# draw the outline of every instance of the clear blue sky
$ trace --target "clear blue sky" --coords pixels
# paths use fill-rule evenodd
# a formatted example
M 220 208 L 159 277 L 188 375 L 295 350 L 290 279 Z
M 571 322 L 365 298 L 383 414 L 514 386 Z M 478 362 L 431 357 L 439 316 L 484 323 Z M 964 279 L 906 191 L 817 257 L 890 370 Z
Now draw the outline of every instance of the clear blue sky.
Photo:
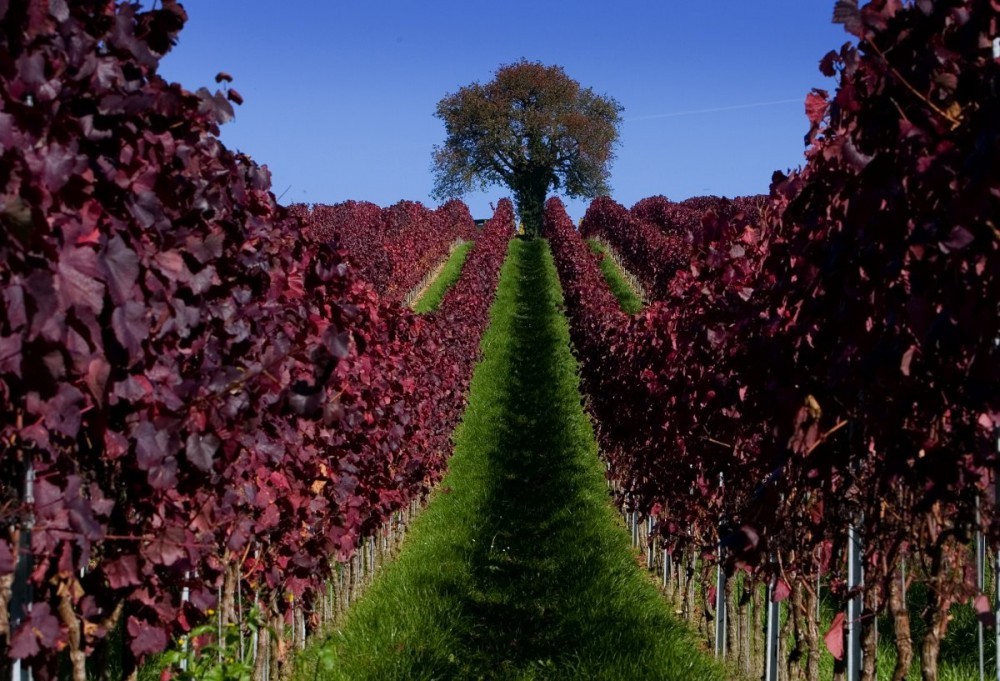
M 498 65 L 524 59 L 563 66 L 569 76 L 600 93 L 614 96 L 625 108 L 621 140 L 611 178 L 613 198 L 628 206 L 647 195 L 664 194 L 675 201 L 704 193 L 729 196 L 767 192 L 772 172 L 800 166 L 807 123 L 802 104 L 811 87 L 835 88 L 816 68 L 826 51 L 839 48 L 850 36 L 830 21 L 834 0 L 780 0 L 688 2 L 509 1 L 502 3 L 396 0 L 295 0 L 280 4 L 258 0 L 189 0 L 184 3 L 190 17 L 175 49 L 162 63 L 161 74 L 191 89 L 214 86 L 214 74 L 228 70 L 245 101 L 234 121 L 222 127 L 222 141 L 269 166 L 281 202 L 333 203 L 353 198 L 388 205 L 404 198 L 432 204 L 431 147 L 444 139 L 444 125 L 432 115 L 439 99 L 466 84 L 490 80 Z M 499 188 L 464 197 L 476 218 L 489 216 L 489 203 L 508 193 Z M 570 215 L 582 217 L 587 201 L 569 201 Z

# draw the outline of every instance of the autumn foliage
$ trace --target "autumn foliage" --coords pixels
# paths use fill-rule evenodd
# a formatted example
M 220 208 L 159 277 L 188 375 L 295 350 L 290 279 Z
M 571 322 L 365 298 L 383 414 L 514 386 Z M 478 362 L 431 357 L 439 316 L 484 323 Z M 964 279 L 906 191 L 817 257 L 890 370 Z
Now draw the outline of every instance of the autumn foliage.
M 288 208 L 293 214 L 300 217 L 313 238 L 336 242 L 347 251 L 349 261 L 359 277 L 372 285 L 382 297 L 400 302 L 408 292 L 415 287 L 430 270 L 448 255 L 450 246 L 459 240 L 472 240 L 475 236 L 475 224 L 467 206 L 454 198 L 433 211 L 418 202 L 402 201 L 384 209 L 368 202 L 349 201 L 332 206 L 317 204 L 310 207 L 298 203 Z
M 308 605 L 335 566 L 395 511 L 425 492 L 441 476 L 514 220 L 509 202 L 503 202 L 469 257 L 478 269 L 447 296 L 437 317 L 417 319 L 362 281 L 338 239 L 316 234 L 275 203 L 267 170 L 218 142 L 218 125 L 232 117 L 235 90 L 190 92 L 157 76 L 157 65 L 187 19 L 180 4 L 167 0 L 157 9 L 93 1 L 5 3 L 0 8 L 0 82 L 0 400 L 0 466 L 4 479 L 0 504 L 0 609 L 15 616 L 0 632 L 8 656 L 24 660 L 38 679 L 56 678 L 61 651 L 68 651 L 75 679 L 83 673 L 84 658 L 104 651 L 110 631 L 122 627 L 130 654 L 126 669 L 190 629 L 218 605 L 217 592 L 233 574 L 271 617 Z M 444 239 L 423 207 L 407 204 L 388 211 L 387 246 L 422 250 L 422 238 Z M 468 229 L 467 209 L 451 204 L 437 213 L 460 231 Z
M 899 631 L 908 631 L 898 586 L 903 561 L 925 577 L 929 593 L 928 630 L 920 646 L 924 679 L 934 679 L 950 606 L 957 601 L 986 602 L 967 575 L 969 544 L 977 528 L 995 538 L 996 431 L 1000 421 L 998 246 L 996 215 L 1000 215 L 1000 63 L 990 49 L 1000 26 L 1000 10 L 978 2 L 883 3 L 838 3 L 838 17 L 860 41 L 822 59 L 822 72 L 839 77 L 837 93 L 812 92 L 805 103 L 810 127 L 805 167 L 787 176 L 776 174 L 769 199 L 693 200 L 686 206 L 663 199 L 644 200 L 629 213 L 603 198 L 592 204 L 583 232 L 606 235 L 646 280 L 668 263 L 676 270 L 653 304 L 628 321 L 609 315 L 600 277 L 578 272 L 594 266 L 579 247 L 553 246 L 560 272 L 566 272 L 567 307 L 592 409 L 623 503 L 657 519 L 661 538 L 673 550 L 721 547 L 730 570 L 746 568 L 761 576 L 779 574 L 807 613 L 808 585 L 821 576 L 835 594 L 846 598 L 843 564 L 848 524 L 856 527 L 864 545 L 866 610 L 892 610 Z M 634 254 L 653 253 L 660 238 L 641 226 L 656 223 L 662 234 L 684 236 L 692 248 L 686 263 L 644 262 Z M 864 622 L 865 673 L 874 673 L 875 640 L 871 617 Z M 795 654 L 813 671 L 820 638 L 812 637 Z M 903 636 L 896 679 L 904 676 L 913 645 Z M 553 239 L 579 240 L 573 231 L 546 226 Z M 547 213 L 548 225 L 565 222 L 554 205 Z

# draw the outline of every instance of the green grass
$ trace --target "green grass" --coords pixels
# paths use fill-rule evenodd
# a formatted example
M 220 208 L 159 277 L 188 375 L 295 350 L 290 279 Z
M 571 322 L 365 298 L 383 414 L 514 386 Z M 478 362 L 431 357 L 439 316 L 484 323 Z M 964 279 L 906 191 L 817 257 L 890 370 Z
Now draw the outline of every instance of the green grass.
M 643 303 L 630 284 L 626 281 L 620 268 L 608 254 L 605 246 L 596 239 L 588 239 L 587 243 L 591 251 L 602 254 L 600 268 L 609 287 L 618 300 L 622 310 L 629 314 L 635 314 L 642 309 Z
M 592 429 L 581 407 L 576 364 L 570 352 L 567 323 L 560 311 L 561 293 L 546 241 L 514 241 L 504 267 L 490 326 L 481 344 L 485 354 L 473 377 L 469 406 L 456 435 L 456 448 L 447 476 L 413 526 L 397 561 L 387 566 L 348 615 L 341 630 L 297 659 L 297 679 L 522 679 L 724 679 L 725 671 L 698 648 L 692 633 L 670 616 L 666 602 L 638 564 L 622 524 L 611 505 Z
M 413 306 L 413 310 L 418 314 L 422 314 L 436 310 L 447 292 L 458 279 L 469 252 L 474 245 L 474 241 L 464 241 L 454 249 L 444 267 L 424 293 Z

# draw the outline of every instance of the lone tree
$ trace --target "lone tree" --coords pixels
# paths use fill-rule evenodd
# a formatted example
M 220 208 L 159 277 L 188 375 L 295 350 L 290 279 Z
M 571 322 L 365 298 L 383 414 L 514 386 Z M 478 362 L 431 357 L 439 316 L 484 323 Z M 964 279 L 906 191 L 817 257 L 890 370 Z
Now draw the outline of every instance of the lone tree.
M 494 80 L 484 85 L 475 83 L 446 96 L 438 103 L 435 115 L 444 121 L 447 134 L 444 144 L 434 148 L 435 197 L 439 199 L 459 197 L 477 188 L 484 189 L 492 185 L 507 185 L 512 191 L 527 234 L 534 236 L 540 232 L 544 201 L 549 188 L 562 189 L 570 197 L 593 197 L 609 193 L 608 180 L 623 109 L 614 98 L 598 95 L 567 76 L 561 67 L 523 60 L 498 68 Z

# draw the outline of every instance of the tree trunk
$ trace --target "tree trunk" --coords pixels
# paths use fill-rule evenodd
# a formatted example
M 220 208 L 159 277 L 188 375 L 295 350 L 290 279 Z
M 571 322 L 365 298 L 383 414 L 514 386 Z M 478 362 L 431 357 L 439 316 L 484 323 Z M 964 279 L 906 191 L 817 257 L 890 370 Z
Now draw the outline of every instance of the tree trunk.
M 545 199 L 549 184 L 549 173 L 537 173 L 526 174 L 519 184 L 513 188 L 518 211 L 527 238 L 534 238 L 541 235 Z

